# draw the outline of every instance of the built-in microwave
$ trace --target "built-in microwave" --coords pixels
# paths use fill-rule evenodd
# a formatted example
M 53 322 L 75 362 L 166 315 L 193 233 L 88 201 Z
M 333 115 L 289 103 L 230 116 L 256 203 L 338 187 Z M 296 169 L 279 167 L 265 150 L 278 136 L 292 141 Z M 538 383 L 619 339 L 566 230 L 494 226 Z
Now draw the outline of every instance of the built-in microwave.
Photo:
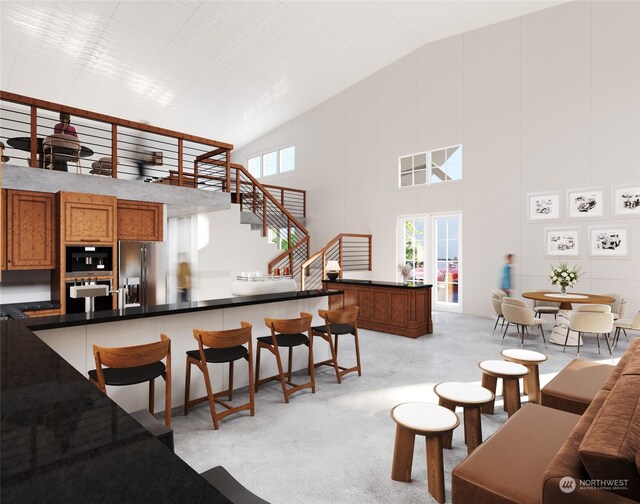
M 107 276 L 112 274 L 113 270 L 113 248 L 101 246 L 66 246 L 66 276 L 91 276 L 102 275 Z

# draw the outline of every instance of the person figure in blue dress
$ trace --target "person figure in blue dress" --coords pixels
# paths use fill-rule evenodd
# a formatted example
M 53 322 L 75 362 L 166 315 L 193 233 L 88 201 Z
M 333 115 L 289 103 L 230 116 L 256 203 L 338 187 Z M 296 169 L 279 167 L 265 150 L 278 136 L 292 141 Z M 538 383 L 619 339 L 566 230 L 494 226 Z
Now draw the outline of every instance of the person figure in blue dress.
M 511 266 L 515 259 L 515 256 L 512 254 L 506 254 L 505 258 L 505 262 L 502 268 L 501 281 L 501 289 L 506 292 L 507 296 L 509 296 L 512 289 L 512 268 Z

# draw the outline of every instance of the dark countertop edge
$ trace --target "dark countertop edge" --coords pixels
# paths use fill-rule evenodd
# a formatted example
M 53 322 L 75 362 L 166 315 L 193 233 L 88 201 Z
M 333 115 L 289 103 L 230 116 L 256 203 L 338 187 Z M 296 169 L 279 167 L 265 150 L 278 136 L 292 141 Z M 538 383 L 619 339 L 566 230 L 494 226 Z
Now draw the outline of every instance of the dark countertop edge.
M 231 308 L 261 304 L 337 295 L 343 292 L 338 290 L 309 290 L 235 297 L 193 302 L 159 305 L 144 307 L 132 307 L 121 310 L 99 311 L 88 314 L 84 313 L 32 318 L 25 318 L 12 321 L 16 323 L 22 323 L 32 330 L 41 330 L 95 324 L 118 321 L 169 315 L 219 309 Z
M 375 287 L 383 287 L 407 289 L 413 289 L 432 288 L 433 284 L 420 284 L 408 283 L 408 284 L 393 282 L 375 281 L 351 279 L 339 279 L 335 280 L 323 280 L 323 284 L 329 283 L 340 284 L 350 284 Z
M 60 309 L 60 303 L 47 300 L 42 301 L 26 302 L 6 304 L 0 304 L 0 315 L 7 316 L 14 320 L 27 318 L 29 317 L 22 312 L 28 310 L 37 310 Z

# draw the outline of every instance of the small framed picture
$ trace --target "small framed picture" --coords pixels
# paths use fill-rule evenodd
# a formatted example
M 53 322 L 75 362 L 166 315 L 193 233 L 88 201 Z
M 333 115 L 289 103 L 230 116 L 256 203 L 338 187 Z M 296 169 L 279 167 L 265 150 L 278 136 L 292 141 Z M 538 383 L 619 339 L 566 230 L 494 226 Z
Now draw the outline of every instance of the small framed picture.
M 615 186 L 613 189 L 613 213 L 617 216 L 635 216 L 640 217 L 640 186 Z
M 569 218 L 585 218 L 602 217 L 604 214 L 604 194 L 602 189 L 577 189 L 575 190 L 569 190 L 567 194 L 568 210 L 568 214 Z
M 560 192 L 552 191 L 554 192 L 534 193 L 530 193 L 527 195 L 528 207 L 528 215 L 529 221 L 543 221 L 556 220 L 560 219 Z
M 590 246 L 590 255 L 600 257 L 624 257 L 628 255 L 628 235 L 626 227 L 614 226 L 593 226 L 589 228 Z
M 545 251 L 547 256 L 574 257 L 579 256 L 579 237 L 580 229 L 577 227 L 558 227 L 556 228 L 545 228 Z

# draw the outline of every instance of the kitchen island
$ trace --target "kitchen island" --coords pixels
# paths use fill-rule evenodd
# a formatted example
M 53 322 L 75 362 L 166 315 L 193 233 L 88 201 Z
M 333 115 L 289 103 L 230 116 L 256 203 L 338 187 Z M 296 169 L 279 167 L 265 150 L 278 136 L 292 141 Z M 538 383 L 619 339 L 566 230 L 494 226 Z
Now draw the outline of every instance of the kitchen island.
M 324 280 L 323 284 L 326 289 L 332 289 L 341 290 L 343 294 L 329 298 L 329 309 L 339 309 L 346 306 L 359 306 L 358 321 L 359 327 L 392 334 L 401 335 L 413 338 L 433 332 L 431 312 L 431 294 L 432 284 L 408 284 L 389 282 L 343 279 Z
M 46 339 L 76 359 L 82 353 L 92 357 L 89 343 L 94 337 L 108 345 L 133 344 L 157 340 L 161 331 L 172 336 L 173 375 L 176 386 L 185 379 L 173 366 L 184 365 L 184 347 L 195 348 L 195 341 L 190 333 L 196 321 L 212 328 L 223 328 L 239 324 L 240 318 L 254 323 L 254 336 L 263 334 L 262 312 L 268 312 L 277 317 L 297 316 L 298 311 L 315 308 L 315 303 L 323 303 L 334 294 L 321 291 L 304 291 L 109 311 L 6 321 L 0 322 L 0 353 L 1 469 L 0 500 L 4 503 L 84 503 L 106 500 L 125 503 L 187 502 L 212 504 L 229 502 L 225 497 L 125 412 L 111 397 L 106 397 L 88 381 L 85 374 L 42 340 Z M 133 393 L 133 408 L 142 409 L 137 402 Z M 146 387 L 143 383 L 141 395 L 146 396 Z M 81 352 L 72 352 L 73 347 L 81 347 Z M 184 396 L 176 391 L 179 403 Z M 161 404 L 164 397 L 157 397 L 157 404 Z M 82 360 L 86 366 L 90 359 L 86 357 Z

